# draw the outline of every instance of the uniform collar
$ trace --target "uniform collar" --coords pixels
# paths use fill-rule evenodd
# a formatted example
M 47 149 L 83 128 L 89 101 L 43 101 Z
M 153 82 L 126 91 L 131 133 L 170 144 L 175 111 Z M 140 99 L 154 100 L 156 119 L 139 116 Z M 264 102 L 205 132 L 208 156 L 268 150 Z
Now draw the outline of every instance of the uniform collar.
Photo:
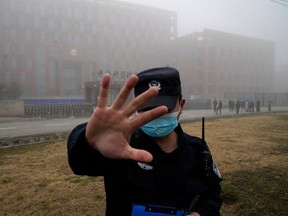
M 134 137 L 135 141 L 132 141 L 131 146 L 132 144 L 132 147 L 146 150 L 152 153 L 161 154 L 168 154 L 166 153 L 164 153 L 154 140 L 154 139 L 146 134 L 140 129 L 139 129 L 134 133 Z M 167 153 L 170 154 L 172 154 L 179 149 L 182 148 L 183 142 L 185 142 L 185 140 L 183 140 L 183 135 L 184 133 L 180 124 L 178 124 L 178 126 L 173 130 L 177 133 L 178 137 L 178 148 L 174 151 L 171 153 Z

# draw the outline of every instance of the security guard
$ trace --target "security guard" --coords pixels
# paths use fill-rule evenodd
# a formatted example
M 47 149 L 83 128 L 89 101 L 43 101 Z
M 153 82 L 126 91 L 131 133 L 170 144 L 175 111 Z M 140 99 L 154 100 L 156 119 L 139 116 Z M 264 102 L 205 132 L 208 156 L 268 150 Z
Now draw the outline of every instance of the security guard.
M 74 128 L 68 139 L 68 158 L 70 167 L 76 175 L 104 176 L 106 196 L 106 216 L 121 215 L 125 216 L 156 215 L 173 215 L 208 216 L 218 216 L 222 203 L 220 182 L 222 178 L 214 162 L 206 142 L 200 138 L 186 134 L 182 129 L 178 121 L 185 102 L 182 98 L 179 72 L 175 69 L 170 67 L 163 67 L 146 70 L 130 77 L 111 106 L 107 107 L 110 77 L 107 73 L 102 80 L 97 105 L 88 123 L 81 124 Z M 126 101 L 133 87 L 136 98 L 127 104 Z M 136 116 L 131 117 L 136 110 Z

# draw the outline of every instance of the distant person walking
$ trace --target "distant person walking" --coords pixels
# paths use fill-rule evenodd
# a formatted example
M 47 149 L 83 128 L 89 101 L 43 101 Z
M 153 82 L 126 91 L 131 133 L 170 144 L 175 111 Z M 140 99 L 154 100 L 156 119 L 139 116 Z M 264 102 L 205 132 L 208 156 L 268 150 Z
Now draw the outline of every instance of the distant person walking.
M 236 107 L 236 114 L 239 114 L 240 105 L 240 101 L 238 100 L 237 100 L 235 105 Z
M 268 105 L 268 111 L 271 112 L 272 102 L 273 101 L 269 100 Z
M 213 104 L 214 114 L 217 115 L 217 105 L 218 103 L 216 99 L 214 97 Z
M 247 101 L 245 101 L 245 111 L 248 112 L 249 110 L 249 102 Z
M 259 112 L 260 112 L 260 100 L 257 100 L 256 103 L 256 111 Z
M 219 100 L 217 112 L 217 114 L 221 115 L 222 107 L 222 100 Z

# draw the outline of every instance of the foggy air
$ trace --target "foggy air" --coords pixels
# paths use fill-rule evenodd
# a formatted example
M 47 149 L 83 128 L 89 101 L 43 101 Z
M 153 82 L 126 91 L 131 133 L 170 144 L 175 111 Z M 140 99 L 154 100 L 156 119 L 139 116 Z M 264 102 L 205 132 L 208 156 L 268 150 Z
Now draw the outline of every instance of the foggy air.
M 288 156 L 288 0 L 0 0 L 0 205 L 0 215 L 132 215 L 167 215 L 191 216 L 216 215 L 228 216 L 243 215 L 288 215 Z
M 49 103 L 54 99 L 62 100 L 54 103 L 89 103 L 92 107 L 97 101 L 97 89 L 104 73 L 110 73 L 115 91 L 111 93 L 110 101 L 115 97 L 120 87 L 130 75 L 152 67 L 171 66 L 179 69 L 183 82 L 183 96 L 188 100 L 198 98 L 211 100 L 216 97 L 225 100 L 240 97 L 254 99 L 263 93 L 287 92 L 288 48 L 286 23 L 288 7 L 271 0 L 237 0 L 233 1 L 223 0 L 208 1 L 168 0 L 127 0 L 123 1 L 109 0 L 75 0 L 71 1 L 45 0 L 7 0 L 0 3 L 1 13 L 0 30 L 0 72 L 1 76 L 0 87 L 0 99 L 23 99 L 24 103 Z M 31 99 L 40 99 L 35 102 Z M 263 104 L 268 102 L 263 100 Z

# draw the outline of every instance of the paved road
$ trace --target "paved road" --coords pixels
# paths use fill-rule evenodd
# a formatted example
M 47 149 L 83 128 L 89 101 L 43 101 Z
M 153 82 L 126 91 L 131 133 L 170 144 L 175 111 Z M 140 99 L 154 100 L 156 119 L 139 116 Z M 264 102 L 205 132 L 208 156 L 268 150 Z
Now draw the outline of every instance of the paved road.
M 12 119 L 4 121 L 0 121 L 0 138 L 9 137 L 23 136 L 39 134 L 55 132 L 62 132 L 69 131 L 79 124 L 88 121 L 88 118 L 68 118 L 64 119 L 16 119 L 12 120 Z M 211 117 L 215 117 L 213 110 L 184 110 L 179 121 L 195 120 L 199 119 L 199 122 L 203 116 L 207 118 Z M 232 115 L 236 115 L 235 112 L 232 112 L 225 108 L 222 112 L 222 116 Z M 272 111 L 288 111 L 288 107 L 272 107 Z M 261 112 L 267 112 L 268 109 L 262 108 Z M 247 114 L 251 114 L 243 111 L 239 115 Z

